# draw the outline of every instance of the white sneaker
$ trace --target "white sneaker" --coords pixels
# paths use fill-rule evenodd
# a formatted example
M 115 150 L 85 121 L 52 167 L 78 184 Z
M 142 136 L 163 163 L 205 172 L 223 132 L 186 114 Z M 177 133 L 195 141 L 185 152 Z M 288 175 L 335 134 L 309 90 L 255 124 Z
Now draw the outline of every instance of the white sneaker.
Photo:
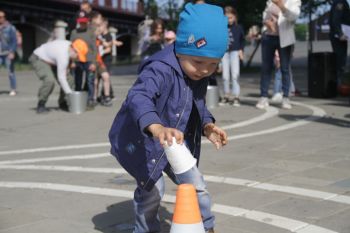
M 16 94 L 17 94 L 15 90 L 11 90 L 9 94 L 9 96 L 16 96 Z
M 281 107 L 284 109 L 292 109 L 292 106 L 290 102 L 289 98 L 283 98 Z
M 265 108 L 269 107 L 269 102 L 267 97 L 261 97 L 256 105 L 256 108 L 261 109 L 267 109 Z
M 275 93 L 271 99 L 272 102 L 277 103 L 281 103 L 283 98 L 283 95 L 280 93 Z
M 235 99 L 234 97 L 233 103 L 232 103 L 234 107 L 240 107 L 240 100 L 237 96 Z

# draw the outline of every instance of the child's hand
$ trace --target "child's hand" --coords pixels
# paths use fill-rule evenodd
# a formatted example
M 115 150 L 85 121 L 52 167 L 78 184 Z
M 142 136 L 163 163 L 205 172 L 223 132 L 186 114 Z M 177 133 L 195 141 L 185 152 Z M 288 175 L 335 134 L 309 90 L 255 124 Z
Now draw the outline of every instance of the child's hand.
M 171 146 L 173 141 L 173 137 L 175 138 L 177 143 L 179 144 L 183 144 L 184 136 L 182 132 L 174 128 L 168 128 L 163 126 L 159 124 L 151 124 L 151 125 L 147 127 L 147 129 L 155 138 L 159 139 L 161 145 L 164 145 L 166 141 L 167 145 Z
M 215 145 L 217 149 L 219 149 L 223 146 L 227 144 L 227 136 L 226 132 L 217 126 L 213 123 L 209 123 L 204 126 L 204 135 Z

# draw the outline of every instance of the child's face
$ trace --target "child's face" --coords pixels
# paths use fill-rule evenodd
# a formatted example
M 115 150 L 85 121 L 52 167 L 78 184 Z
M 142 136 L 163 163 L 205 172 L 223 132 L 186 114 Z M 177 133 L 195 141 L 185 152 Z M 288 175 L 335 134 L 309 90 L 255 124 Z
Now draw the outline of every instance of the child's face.
M 229 25 L 231 25 L 235 23 L 236 21 L 236 16 L 234 14 L 230 13 L 226 13 L 226 17 L 227 15 Z
M 209 76 L 214 73 L 220 61 L 220 59 L 214 58 L 201 57 L 195 56 L 191 56 L 187 55 L 177 54 L 177 56 L 179 59 L 180 64 L 182 68 L 185 73 L 191 80 L 198 81 L 204 78 Z

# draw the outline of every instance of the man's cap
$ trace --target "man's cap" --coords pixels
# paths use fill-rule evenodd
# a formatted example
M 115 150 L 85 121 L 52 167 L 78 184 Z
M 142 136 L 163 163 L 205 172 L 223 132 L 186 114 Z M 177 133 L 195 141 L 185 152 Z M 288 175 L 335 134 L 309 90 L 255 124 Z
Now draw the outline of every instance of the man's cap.
M 175 44 L 175 52 L 179 54 L 212 58 L 222 58 L 227 49 L 228 43 L 228 30 L 227 26 L 228 24 L 227 17 L 225 16 L 221 7 L 203 3 L 204 4 L 196 4 L 188 3 L 180 15 L 180 20 L 176 35 L 177 37 Z
M 78 14 L 77 21 L 76 19 L 77 23 L 87 23 L 89 22 L 89 18 L 86 12 L 84 11 L 80 11 Z

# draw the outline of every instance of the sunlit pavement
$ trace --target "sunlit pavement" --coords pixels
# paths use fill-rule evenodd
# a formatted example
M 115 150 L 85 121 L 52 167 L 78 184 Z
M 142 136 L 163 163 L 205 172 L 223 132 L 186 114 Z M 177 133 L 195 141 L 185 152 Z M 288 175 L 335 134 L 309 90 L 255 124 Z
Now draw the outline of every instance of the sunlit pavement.
M 205 176 L 214 203 L 213 210 L 216 216 L 216 230 L 220 233 L 281 233 L 286 232 L 313 233 L 350 232 L 350 109 L 346 98 L 322 99 L 306 98 L 306 74 L 304 69 L 295 69 L 296 81 L 303 93 L 303 97 L 293 97 L 293 110 L 282 110 L 279 105 L 273 104 L 266 111 L 254 108 L 258 95 L 259 74 L 255 72 L 241 74 L 242 106 L 238 108 L 228 105 L 218 107 L 211 110 L 217 120 L 217 124 L 227 129 L 229 140 L 228 145 L 219 151 L 203 139 L 200 169 Z M 5 73 L 1 70 L 0 90 L 0 232 L 13 233 L 49 232 L 53 233 L 132 232 L 133 215 L 131 202 L 135 184 L 132 178 L 124 172 L 109 153 L 107 134 L 113 119 L 130 86 L 135 81 L 135 75 L 116 75 L 112 80 L 116 97 L 111 108 L 99 106 L 94 110 L 78 115 L 57 110 L 58 86 L 48 102 L 51 112 L 46 115 L 37 115 L 35 111 L 37 90 L 40 84 L 32 71 L 17 72 L 19 89 L 16 97 L 10 97 L 7 93 L 8 81 Z M 169 232 L 176 186 L 167 179 L 166 196 L 161 208 L 162 232 Z

